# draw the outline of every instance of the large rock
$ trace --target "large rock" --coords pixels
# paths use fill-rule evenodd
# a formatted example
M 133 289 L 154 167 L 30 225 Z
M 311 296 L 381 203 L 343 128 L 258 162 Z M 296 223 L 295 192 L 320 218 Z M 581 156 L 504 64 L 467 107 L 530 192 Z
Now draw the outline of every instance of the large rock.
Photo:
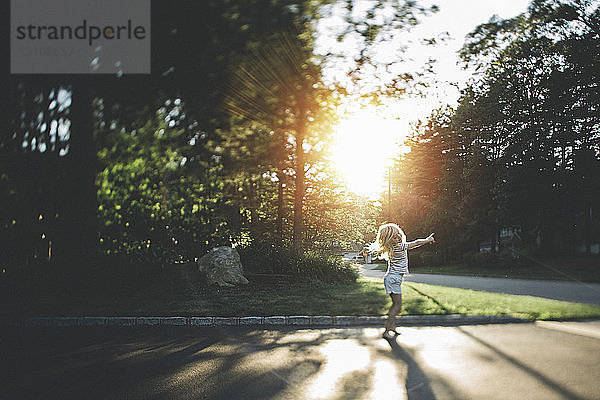
M 225 286 L 233 286 L 241 284 L 247 284 L 248 280 L 243 275 L 243 269 L 238 252 L 233 248 L 224 246 L 212 249 L 209 253 L 205 255 L 198 260 L 198 271 L 206 273 L 209 284 L 217 284 L 222 287 Z

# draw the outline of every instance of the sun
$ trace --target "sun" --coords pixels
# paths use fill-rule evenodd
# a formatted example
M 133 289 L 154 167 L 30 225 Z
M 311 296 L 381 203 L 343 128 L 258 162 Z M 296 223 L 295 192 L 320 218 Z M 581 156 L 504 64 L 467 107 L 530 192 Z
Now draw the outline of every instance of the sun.
M 332 150 L 332 159 L 336 168 L 345 180 L 349 190 L 358 194 L 364 195 L 372 199 L 376 199 L 387 185 L 388 166 L 391 160 L 406 149 L 403 143 L 407 135 L 408 122 L 392 118 L 387 118 L 379 113 L 372 109 L 362 109 L 346 116 L 337 126 L 335 132 L 336 138 Z

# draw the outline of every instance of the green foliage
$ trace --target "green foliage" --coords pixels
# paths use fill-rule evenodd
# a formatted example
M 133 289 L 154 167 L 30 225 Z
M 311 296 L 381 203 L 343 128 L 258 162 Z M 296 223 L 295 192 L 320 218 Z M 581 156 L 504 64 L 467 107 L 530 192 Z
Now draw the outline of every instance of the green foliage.
M 381 0 L 371 2 L 335 1 L 320 10 L 324 15 L 335 14 L 339 22 L 329 27 L 332 36 L 335 35 L 340 46 L 328 46 L 323 61 L 328 68 L 336 71 L 337 79 L 344 81 L 348 91 L 361 97 L 368 92 L 379 100 L 383 98 L 404 96 L 408 92 L 419 92 L 427 83 L 423 76 L 427 75 L 427 64 L 419 69 L 406 70 L 401 48 L 396 48 L 394 57 L 382 57 L 382 46 L 393 37 L 398 37 L 419 23 L 420 18 L 439 11 L 436 5 L 426 7 L 414 1 Z M 434 43 L 436 39 L 431 39 L 430 43 Z
M 98 155 L 103 166 L 97 177 L 98 189 L 98 216 L 100 223 L 100 248 L 107 254 L 127 255 L 134 260 L 159 260 L 167 265 L 177 261 L 187 261 L 204 253 L 209 247 L 228 243 L 228 228 L 222 213 L 222 195 L 219 190 L 218 171 L 219 165 L 217 161 L 192 161 L 185 156 L 192 144 L 185 142 L 186 130 L 169 127 L 163 115 L 159 114 L 155 119 L 150 120 L 132 132 L 118 131 L 101 131 L 103 145 Z M 196 148 L 202 143 L 195 143 Z
M 517 268 L 524 268 L 530 265 L 531 262 L 527 259 L 514 257 L 509 250 L 503 250 L 497 253 L 487 252 L 471 252 L 464 254 L 462 258 L 463 262 L 470 267 L 484 269 L 502 269 L 508 271 Z
M 347 191 L 334 176 L 322 174 L 321 179 L 312 181 L 310 190 L 307 194 L 304 205 L 305 211 L 304 219 L 306 228 L 305 235 L 305 249 L 328 253 L 332 253 L 332 244 L 336 244 L 344 248 L 351 248 L 353 244 L 363 244 L 375 238 L 370 236 L 375 234 L 378 208 L 374 203 Z

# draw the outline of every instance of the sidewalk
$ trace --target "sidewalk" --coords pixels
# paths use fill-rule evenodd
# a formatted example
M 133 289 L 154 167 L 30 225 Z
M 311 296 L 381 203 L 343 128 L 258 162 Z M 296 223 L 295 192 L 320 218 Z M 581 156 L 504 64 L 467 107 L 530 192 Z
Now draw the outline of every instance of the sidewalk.
M 359 274 L 362 276 L 368 277 L 383 278 L 385 271 L 376 270 L 375 268 L 381 265 L 386 265 L 384 264 L 363 264 L 359 265 Z
M 241 317 L 221 317 L 217 316 L 197 317 L 186 317 L 182 316 L 164 317 L 42 317 L 4 319 L 0 320 L 0 326 L 17 328 L 74 327 L 118 327 L 191 326 L 241 326 L 282 327 L 286 326 L 295 327 L 325 327 L 382 326 L 387 316 L 318 316 L 296 315 L 294 316 L 263 316 Z M 402 326 L 447 326 L 475 324 L 486 324 L 532 322 L 526 319 L 517 318 L 507 315 L 472 315 L 450 314 L 448 315 L 410 315 L 397 318 L 397 325 Z

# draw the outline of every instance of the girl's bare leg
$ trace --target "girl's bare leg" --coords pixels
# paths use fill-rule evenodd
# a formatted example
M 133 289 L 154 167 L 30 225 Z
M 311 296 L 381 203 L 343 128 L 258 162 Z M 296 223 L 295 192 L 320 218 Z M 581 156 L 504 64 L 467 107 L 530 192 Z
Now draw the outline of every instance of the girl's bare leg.
M 395 319 L 397 315 L 401 312 L 402 304 L 402 298 L 401 294 L 396 294 L 392 293 L 390 296 L 392 300 L 392 305 L 388 313 L 388 318 L 385 324 L 385 334 L 389 331 L 395 331 Z

